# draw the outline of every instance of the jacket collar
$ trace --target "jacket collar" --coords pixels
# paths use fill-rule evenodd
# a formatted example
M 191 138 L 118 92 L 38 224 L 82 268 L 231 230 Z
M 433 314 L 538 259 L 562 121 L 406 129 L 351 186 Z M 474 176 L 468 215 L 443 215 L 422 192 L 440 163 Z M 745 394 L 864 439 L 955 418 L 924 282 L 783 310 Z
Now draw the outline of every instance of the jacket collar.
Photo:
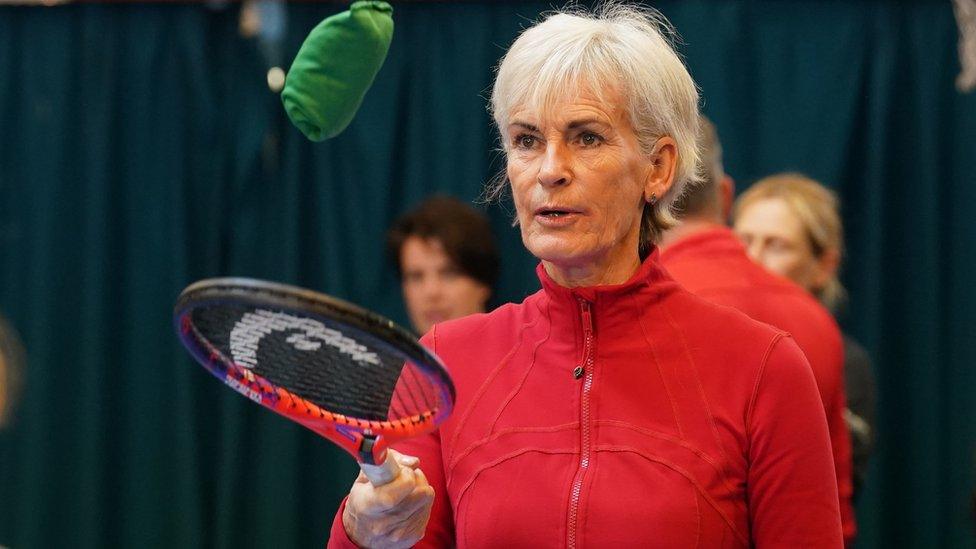
M 641 309 L 678 286 L 660 265 L 660 252 L 655 248 L 630 278 L 623 284 L 568 288 L 560 285 L 549 276 L 541 262 L 536 269 L 537 275 L 542 285 L 544 295 L 548 298 L 548 308 L 554 321 L 580 318 L 583 302 L 588 303 L 597 325 L 607 326 L 634 318 L 634 306 Z

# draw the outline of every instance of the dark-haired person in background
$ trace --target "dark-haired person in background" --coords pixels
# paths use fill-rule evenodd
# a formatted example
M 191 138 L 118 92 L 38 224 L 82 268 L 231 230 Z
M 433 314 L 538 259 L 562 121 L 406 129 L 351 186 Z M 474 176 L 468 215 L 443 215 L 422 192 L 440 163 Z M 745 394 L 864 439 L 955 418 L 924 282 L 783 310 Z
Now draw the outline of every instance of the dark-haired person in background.
M 485 311 L 499 273 L 499 256 L 488 219 L 468 204 L 449 196 L 434 196 L 399 218 L 389 231 L 387 249 L 390 260 L 395 264 L 401 281 L 404 300 L 414 330 L 421 334 L 426 333 L 436 323 Z
M 843 347 L 841 333 L 830 313 L 800 286 L 769 272 L 751 260 L 744 246 L 726 225 L 734 194 L 733 181 L 723 170 L 721 145 L 714 125 L 702 116 L 700 136 L 704 181 L 683 195 L 678 204 L 682 222 L 665 233 L 662 242 L 661 262 L 672 276 L 688 290 L 715 303 L 733 307 L 760 321 L 790 333 L 806 356 L 813 370 L 826 411 L 834 459 L 845 540 L 849 544 L 857 533 L 852 504 L 851 439 L 844 417 L 845 401 L 843 378 Z
M 770 270 L 791 279 L 816 297 L 830 310 L 836 311 L 844 300 L 846 293 L 837 276 L 843 252 L 843 229 L 837 197 L 826 187 L 813 179 L 797 173 L 785 173 L 767 177 L 757 182 L 737 199 L 733 213 L 735 229 L 753 259 Z M 854 492 L 855 500 L 863 484 L 875 438 L 875 385 L 870 358 L 865 349 L 846 333 L 844 339 L 845 361 L 844 371 L 847 401 L 846 418 L 852 435 Z

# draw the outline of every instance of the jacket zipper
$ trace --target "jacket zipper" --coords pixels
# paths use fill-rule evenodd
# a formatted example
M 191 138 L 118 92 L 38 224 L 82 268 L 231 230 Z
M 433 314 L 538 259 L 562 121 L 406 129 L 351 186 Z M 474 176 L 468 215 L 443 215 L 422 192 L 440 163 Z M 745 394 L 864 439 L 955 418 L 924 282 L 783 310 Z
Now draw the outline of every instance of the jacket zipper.
M 573 549 L 576 547 L 579 506 L 584 477 L 589 466 L 591 448 L 590 403 L 590 394 L 593 382 L 594 358 L 593 348 L 595 341 L 591 311 L 591 303 L 579 297 L 581 317 L 584 335 L 584 348 L 583 361 L 584 377 L 581 398 L 581 417 L 580 421 L 581 439 L 580 462 L 573 481 L 569 508 L 567 548 Z

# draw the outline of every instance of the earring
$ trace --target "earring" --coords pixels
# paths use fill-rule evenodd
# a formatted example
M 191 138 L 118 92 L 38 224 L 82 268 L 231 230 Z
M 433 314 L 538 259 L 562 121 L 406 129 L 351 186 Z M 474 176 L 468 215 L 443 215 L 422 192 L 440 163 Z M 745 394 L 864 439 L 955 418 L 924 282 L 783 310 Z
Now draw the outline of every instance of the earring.
M 656 193 L 652 193 L 649 200 L 648 201 L 651 206 L 655 206 L 658 201 L 658 199 L 656 195 Z

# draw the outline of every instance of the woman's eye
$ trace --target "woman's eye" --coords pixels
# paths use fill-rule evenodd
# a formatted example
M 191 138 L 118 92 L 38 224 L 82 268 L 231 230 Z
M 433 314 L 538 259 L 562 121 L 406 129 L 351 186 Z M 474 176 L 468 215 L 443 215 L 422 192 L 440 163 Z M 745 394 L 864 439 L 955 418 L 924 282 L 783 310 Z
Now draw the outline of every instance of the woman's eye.
M 440 274 L 443 279 L 448 280 L 453 280 L 459 277 L 462 273 L 455 267 L 449 267 L 442 270 Z
M 769 249 L 775 252 L 783 252 L 790 251 L 792 247 L 791 243 L 783 239 L 779 238 L 773 238 L 768 242 Z
M 515 144 L 518 148 L 527 149 L 532 149 L 536 142 L 536 137 L 526 134 L 519 134 L 515 139 Z
M 598 145 L 602 140 L 600 136 L 594 133 L 590 132 L 585 132 L 580 135 L 580 143 L 586 147 L 590 147 Z

